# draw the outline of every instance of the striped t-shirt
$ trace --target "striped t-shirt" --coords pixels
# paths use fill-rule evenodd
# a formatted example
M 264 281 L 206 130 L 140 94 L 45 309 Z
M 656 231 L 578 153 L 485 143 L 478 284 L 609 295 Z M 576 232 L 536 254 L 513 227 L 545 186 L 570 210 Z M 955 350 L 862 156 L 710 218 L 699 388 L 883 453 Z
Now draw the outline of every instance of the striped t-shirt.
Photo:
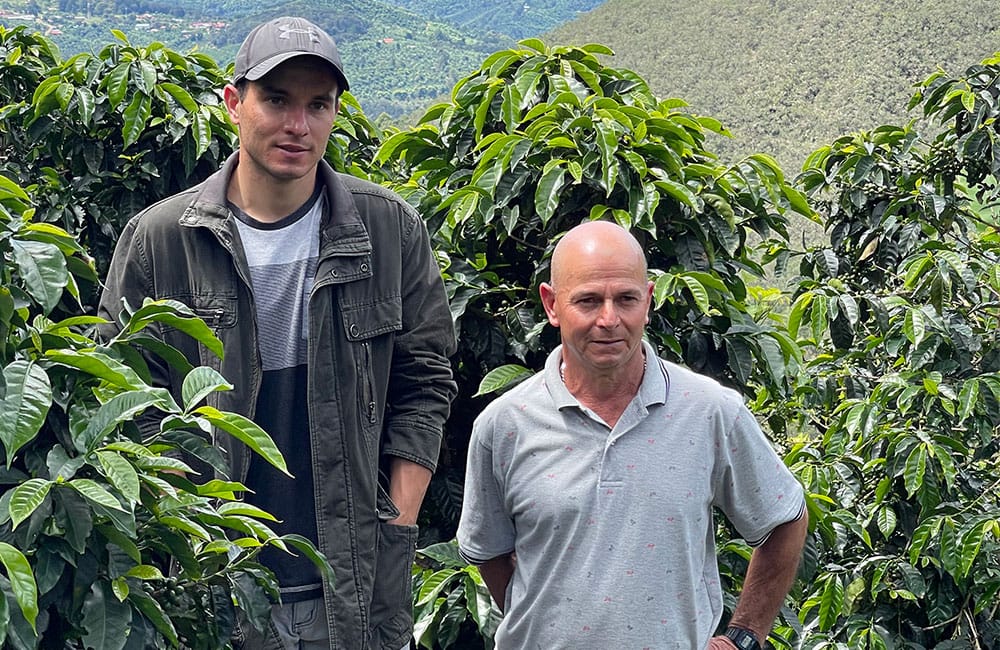
M 255 493 L 247 495 L 247 500 L 276 516 L 281 522 L 272 526 L 278 534 L 294 533 L 307 537 L 315 544 L 317 539 L 307 397 L 308 312 L 309 294 L 314 282 L 318 258 L 320 222 L 325 208 L 325 196 L 319 184 L 310 199 L 291 215 L 272 223 L 260 222 L 232 205 L 250 273 L 263 374 L 254 420 L 272 437 L 285 458 L 294 480 L 279 472 L 258 456 L 253 455 L 246 484 Z M 259 557 L 275 574 L 281 586 L 283 603 L 318 597 L 321 584 L 318 572 L 309 560 L 300 554 L 295 557 L 269 546 Z

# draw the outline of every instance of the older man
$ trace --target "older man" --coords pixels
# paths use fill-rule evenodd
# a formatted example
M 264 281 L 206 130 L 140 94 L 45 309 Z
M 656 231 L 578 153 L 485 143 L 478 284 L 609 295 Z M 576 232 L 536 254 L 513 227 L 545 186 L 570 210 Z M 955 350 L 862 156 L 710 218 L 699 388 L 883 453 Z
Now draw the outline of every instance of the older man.
M 795 575 L 807 528 L 802 488 L 774 452 L 737 392 L 658 357 L 643 337 L 653 293 L 641 247 L 627 231 L 610 222 L 589 222 L 568 231 L 553 251 L 551 282 L 540 285 L 541 298 L 550 323 L 559 329 L 562 344 L 551 353 L 543 371 L 494 401 L 476 421 L 470 446 L 464 504 L 458 535 L 461 554 L 479 566 L 488 587 L 506 614 L 496 634 L 498 649 L 620 648 L 760 650 Z M 724 635 L 713 637 L 724 610 L 715 551 L 713 508 L 721 510 L 755 549 L 738 606 Z

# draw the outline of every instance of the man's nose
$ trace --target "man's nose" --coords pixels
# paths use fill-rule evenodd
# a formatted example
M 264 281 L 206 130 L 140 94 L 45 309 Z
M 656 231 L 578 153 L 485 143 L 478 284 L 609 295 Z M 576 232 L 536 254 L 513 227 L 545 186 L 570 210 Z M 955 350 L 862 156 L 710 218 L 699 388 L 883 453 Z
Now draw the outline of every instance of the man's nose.
M 613 327 L 617 325 L 619 320 L 619 315 L 614 301 L 609 299 L 604 301 L 600 310 L 598 324 L 603 327 Z
M 298 134 L 304 134 L 307 129 L 306 109 L 303 107 L 294 107 L 289 109 L 286 115 L 286 129 L 290 132 Z

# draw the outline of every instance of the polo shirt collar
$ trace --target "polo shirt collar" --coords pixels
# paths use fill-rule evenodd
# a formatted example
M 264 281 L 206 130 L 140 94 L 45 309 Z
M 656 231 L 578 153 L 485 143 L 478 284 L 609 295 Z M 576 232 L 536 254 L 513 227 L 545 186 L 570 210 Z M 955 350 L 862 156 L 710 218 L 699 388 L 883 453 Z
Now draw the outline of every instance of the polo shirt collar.
M 669 377 L 666 365 L 657 356 L 652 346 L 644 339 L 642 343 L 647 362 L 643 379 L 636 397 L 645 409 L 653 405 L 665 403 L 669 392 Z M 562 345 L 558 345 L 548 356 L 543 371 L 543 375 L 555 405 L 560 410 L 571 407 L 582 408 L 578 400 L 568 391 L 560 375 L 560 366 L 562 362 Z

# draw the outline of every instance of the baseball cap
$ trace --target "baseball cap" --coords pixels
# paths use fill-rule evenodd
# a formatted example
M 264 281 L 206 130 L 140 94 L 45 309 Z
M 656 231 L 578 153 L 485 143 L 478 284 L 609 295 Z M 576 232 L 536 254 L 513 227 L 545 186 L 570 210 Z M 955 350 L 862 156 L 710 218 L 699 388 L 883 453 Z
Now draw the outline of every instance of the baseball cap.
M 280 17 L 258 25 L 249 33 L 237 53 L 233 77 L 233 84 L 245 79 L 255 82 L 282 63 L 297 56 L 309 55 L 321 58 L 332 66 L 338 79 L 339 91 L 348 90 L 348 83 L 335 42 L 326 32 L 311 22 L 301 17 Z

